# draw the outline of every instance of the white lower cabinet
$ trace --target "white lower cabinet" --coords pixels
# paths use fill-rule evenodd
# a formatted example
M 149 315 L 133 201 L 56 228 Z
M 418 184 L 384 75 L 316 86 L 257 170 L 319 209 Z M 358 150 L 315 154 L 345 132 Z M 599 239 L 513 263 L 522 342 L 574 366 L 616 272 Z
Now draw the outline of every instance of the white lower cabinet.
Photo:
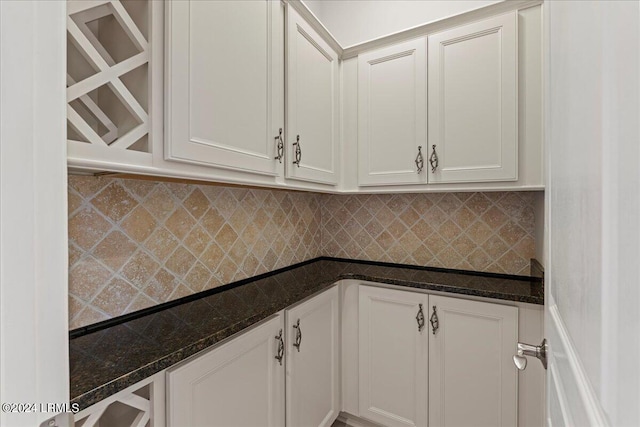
M 367 286 L 361 286 L 359 293 L 359 404 L 360 416 L 389 427 L 427 426 L 428 358 L 428 332 L 426 328 L 426 313 L 429 295 Z
M 220 427 L 245 426 L 330 427 L 342 411 L 387 427 L 518 426 L 518 373 L 511 360 L 517 344 L 519 307 L 367 285 L 358 285 L 352 298 L 341 297 L 338 285 L 276 315 L 226 343 L 167 370 L 167 427 Z M 341 333 L 354 340 L 354 345 L 341 344 Z
M 339 288 L 335 286 L 329 290 L 287 311 L 287 323 L 286 394 L 287 398 L 286 425 L 300 427 L 330 427 L 340 413 L 340 404 L 339 325 Z
M 167 427 L 215 427 L 248 426 L 282 427 L 284 423 L 285 394 L 284 387 L 284 360 L 282 366 L 274 356 L 278 355 L 280 340 L 276 338 L 284 328 L 284 315 L 280 314 L 230 341 L 167 372 Z
M 473 426 L 478 427 L 517 426 L 518 388 L 518 373 L 512 361 L 518 338 L 518 307 L 447 297 L 430 295 L 429 299 L 430 317 L 435 311 L 438 321 L 436 332 L 429 331 L 429 427 Z
M 361 286 L 359 292 L 359 416 L 388 427 L 405 426 L 517 426 L 518 385 L 516 369 L 511 360 L 518 340 L 518 307 L 383 288 Z
M 280 314 L 220 346 L 167 371 L 167 427 L 281 427 L 285 425 L 299 427 L 330 427 L 340 413 L 339 295 L 338 286 L 334 287 Z M 287 392 L 285 396 L 285 368 Z

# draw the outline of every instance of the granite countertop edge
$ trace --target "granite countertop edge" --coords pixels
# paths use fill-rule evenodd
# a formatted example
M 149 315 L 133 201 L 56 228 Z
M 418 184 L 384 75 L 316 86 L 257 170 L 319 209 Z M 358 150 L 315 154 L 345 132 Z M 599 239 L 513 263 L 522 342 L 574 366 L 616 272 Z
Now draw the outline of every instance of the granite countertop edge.
M 545 302 L 543 295 L 533 295 L 515 294 L 434 283 L 380 276 L 373 274 L 363 274 L 344 272 L 330 278 L 316 282 L 314 288 L 304 290 L 259 313 L 255 314 L 206 336 L 155 360 L 147 363 L 123 375 L 71 398 L 70 403 L 77 403 L 82 410 L 139 382 L 223 341 L 266 319 L 282 310 L 324 290 L 341 280 L 359 280 L 410 288 L 481 297 L 541 305 Z M 532 276 L 531 281 L 537 281 Z

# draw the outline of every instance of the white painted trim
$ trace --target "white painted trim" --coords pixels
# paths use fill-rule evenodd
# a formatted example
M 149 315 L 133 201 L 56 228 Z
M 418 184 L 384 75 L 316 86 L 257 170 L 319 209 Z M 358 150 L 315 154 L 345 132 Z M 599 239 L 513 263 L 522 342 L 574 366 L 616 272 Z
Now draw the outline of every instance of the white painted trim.
M 67 404 L 69 397 L 67 230 L 66 110 L 66 1 L 1 1 L 0 6 L 0 324 L 0 393 L 3 402 L 30 402 Z M 45 413 L 9 413 L 1 412 L 0 426 L 36 426 L 56 415 Z
M 563 369 L 564 373 L 562 376 L 554 375 L 548 383 L 549 388 L 555 387 L 555 391 L 550 389 L 549 396 L 559 396 L 565 425 L 570 426 L 577 422 L 584 425 L 581 420 L 587 421 L 589 426 L 608 426 L 609 423 L 602 407 L 579 357 L 572 343 L 568 332 L 553 298 L 549 296 L 548 300 L 550 304 L 548 308 L 550 324 L 547 325 L 547 336 L 552 344 L 551 356 L 556 361 L 550 364 L 553 369 L 560 363 L 569 369 Z M 567 398 L 571 398 L 572 402 L 563 402 Z M 570 383 L 562 382 L 569 379 Z
M 527 8 L 539 5 L 543 3 L 541 0 L 510 0 L 493 4 L 479 8 L 460 14 L 451 16 L 414 27 L 355 45 L 346 47 L 342 49 L 341 59 L 346 59 L 358 56 L 360 53 L 414 38 L 424 36 L 448 29 L 508 12 Z
M 293 7 L 303 18 L 322 38 L 338 55 L 338 57 L 341 57 L 343 50 L 342 46 L 340 45 L 332 34 L 316 16 L 301 0 L 283 0 L 284 3 L 287 3 Z

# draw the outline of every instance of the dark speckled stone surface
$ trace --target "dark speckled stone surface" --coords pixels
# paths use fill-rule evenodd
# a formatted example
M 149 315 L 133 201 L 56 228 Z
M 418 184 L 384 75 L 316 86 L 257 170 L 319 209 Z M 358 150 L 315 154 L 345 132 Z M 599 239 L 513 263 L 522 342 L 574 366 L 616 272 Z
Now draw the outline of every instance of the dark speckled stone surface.
M 519 277 L 507 278 L 402 266 L 376 265 L 349 261 L 321 259 L 317 261 L 227 290 L 75 338 L 70 341 L 70 385 L 71 403 L 79 403 L 81 410 L 212 345 L 343 279 L 358 279 L 415 288 L 538 304 L 544 304 L 543 287 L 540 279 Z

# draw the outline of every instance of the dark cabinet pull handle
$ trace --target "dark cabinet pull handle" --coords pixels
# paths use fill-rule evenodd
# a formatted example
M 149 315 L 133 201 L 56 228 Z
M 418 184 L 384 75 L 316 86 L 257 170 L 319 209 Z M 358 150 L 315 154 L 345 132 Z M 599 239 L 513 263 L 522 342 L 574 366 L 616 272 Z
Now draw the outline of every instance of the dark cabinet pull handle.
M 300 352 L 300 348 L 302 339 L 302 334 L 300 326 L 300 319 L 298 319 L 296 324 L 292 326 L 295 330 L 296 328 L 296 334 L 295 341 L 293 345 L 293 346 L 297 348 L 298 352 Z
M 439 162 L 438 156 L 436 152 L 436 145 L 432 145 L 432 153 L 429 159 L 429 162 L 431 166 L 431 172 L 434 174 L 438 166 Z
M 438 317 L 436 311 L 436 307 L 434 304 L 433 308 L 433 312 L 430 318 L 430 322 L 432 327 L 432 332 L 435 336 L 435 334 L 439 327 L 439 322 Z
M 292 144 L 295 146 L 295 159 L 292 164 L 296 164 L 299 168 L 300 167 L 301 157 L 302 159 L 302 154 L 300 142 L 300 135 L 297 135 L 297 138 L 295 143 Z
M 278 341 L 278 345 L 277 354 L 275 357 L 276 361 L 277 359 L 278 361 L 281 366 L 284 354 L 284 343 L 282 335 L 283 332 L 281 328 L 279 332 L 279 334 L 274 338 Z
M 421 146 L 418 146 L 418 153 L 416 157 L 415 162 L 417 168 L 417 172 L 419 175 L 422 171 L 424 167 L 424 160 L 423 156 L 421 152 Z
M 423 311 L 423 305 L 419 303 L 419 310 L 416 316 L 416 318 L 418 325 L 418 331 L 421 332 L 425 325 L 425 319 Z
M 284 153 L 284 145 L 282 136 L 283 130 L 282 128 L 279 128 L 279 135 L 274 138 L 277 142 L 277 155 L 274 159 L 278 160 L 281 164 Z

